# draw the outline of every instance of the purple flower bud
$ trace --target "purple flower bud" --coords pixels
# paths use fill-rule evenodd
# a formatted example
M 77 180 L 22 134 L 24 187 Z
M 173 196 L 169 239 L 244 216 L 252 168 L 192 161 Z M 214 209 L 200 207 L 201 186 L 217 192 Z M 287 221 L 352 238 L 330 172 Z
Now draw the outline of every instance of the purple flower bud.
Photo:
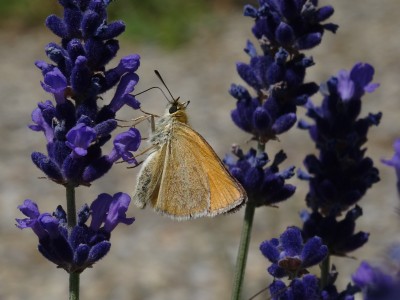
M 254 18 L 256 18 L 258 14 L 257 9 L 252 6 L 248 4 L 244 6 L 244 13 L 243 11 L 244 16 L 248 16 Z
M 121 21 L 116 21 L 109 24 L 104 24 L 104 23 L 99 26 L 96 31 L 95 34 L 98 38 L 105 40 L 112 39 L 116 37 L 125 31 L 125 24 Z
M 272 126 L 272 130 L 276 133 L 274 134 L 280 134 L 290 129 L 296 122 L 297 118 L 295 113 L 290 113 L 283 115 L 276 120 Z
M 292 27 L 284 22 L 281 22 L 278 27 L 275 34 L 276 34 L 276 39 L 280 45 L 281 44 L 283 46 L 289 45 L 293 43 L 295 35 L 293 30 Z
M 253 115 L 253 125 L 255 129 L 261 133 L 261 136 L 264 132 L 264 131 L 269 129 L 271 125 L 271 118 L 268 111 L 265 108 L 261 107 L 257 107 Z
M 81 26 L 82 34 L 84 38 L 94 36 L 98 28 L 101 24 L 102 23 L 102 19 L 100 15 L 95 12 L 91 10 L 87 10 L 83 15 Z
M 73 90 L 74 90 L 76 94 L 83 94 L 87 93 L 91 85 L 91 71 L 87 65 L 87 58 L 83 56 L 78 56 L 75 62 L 74 66 L 72 70 L 70 79 L 71 81 L 71 86 Z
M 83 170 L 82 175 L 82 181 L 86 183 L 89 183 L 101 177 L 109 171 L 115 161 L 111 159 L 107 156 L 102 156 L 91 163 Z
M 297 48 L 300 50 L 305 50 L 313 48 L 320 44 L 322 39 L 322 34 L 320 33 L 310 33 L 297 39 L 296 44 Z
M 237 63 L 237 71 L 241 78 L 248 84 L 252 87 L 256 89 L 261 89 L 261 86 L 260 86 L 257 78 L 252 68 L 248 65 L 244 63 Z
M 44 154 L 37 152 L 33 152 L 31 156 L 31 158 L 35 165 L 45 173 L 50 179 L 55 181 L 58 182 L 63 182 L 63 177 L 60 168 Z
M 111 243 L 107 241 L 100 241 L 102 242 L 98 243 L 91 248 L 89 253 L 88 256 L 88 262 L 93 263 L 103 258 L 109 251 L 111 247 Z
M 316 18 L 318 22 L 320 22 L 324 21 L 333 15 L 334 11 L 334 8 L 331 6 L 325 6 L 318 9 L 318 11 L 316 13 Z
M 48 16 L 45 22 L 46 25 L 53 33 L 61 38 L 66 38 L 68 35 L 68 29 L 64 21 L 58 17 L 54 15 L 49 15 L 51 16 Z
M 69 54 L 71 61 L 76 62 L 76 60 L 79 56 L 83 56 L 85 55 L 85 51 L 82 44 L 81 40 L 75 38 L 70 41 L 67 46 L 67 50 Z

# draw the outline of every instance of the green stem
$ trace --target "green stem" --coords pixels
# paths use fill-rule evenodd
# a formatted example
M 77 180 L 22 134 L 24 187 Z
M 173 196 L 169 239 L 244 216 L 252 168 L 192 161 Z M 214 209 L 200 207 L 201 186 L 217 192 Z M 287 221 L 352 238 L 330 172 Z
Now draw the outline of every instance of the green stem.
M 79 300 L 79 292 L 80 278 L 80 274 L 78 273 L 70 273 L 69 282 L 69 300 Z
M 241 236 L 236 264 L 234 278 L 232 296 L 232 300 L 239 300 L 240 298 L 244 278 L 245 270 L 247 259 L 249 246 L 251 237 L 251 233 L 253 222 L 256 205 L 254 199 L 249 199 L 246 205 L 244 219 Z M 265 143 L 259 142 L 257 148 L 257 155 L 261 155 L 265 150 Z
M 77 221 L 76 220 L 76 212 L 75 193 L 75 186 L 71 185 L 67 185 L 66 187 L 66 191 L 67 211 L 67 216 L 68 228 L 70 229 L 76 226 Z
M 232 300 L 239 300 L 242 288 L 245 270 L 250 240 L 253 221 L 254 218 L 255 206 L 251 200 L 249 199 L 246 205 L 244 220 L 242 230 L 241 237 L 236 264 L 234 281 L 233 286 Z
M 327 285 L 328 285 L 330 269 L 330 255 L 328 254 L 326 258 L 322 261 L 320 265 L 321 272 L 321 276 L 320 287 L 322 291 Z
M 75 186 L 71 185 L 67 185 L 66 188 L 67 213 L 67 220 L 69 231 L 76 225 L 77 221 L 76 216 L 76 211 L 75 190 Z M 79 300 L 80 277 L 80 273 L 69 273 L 69 300 Z

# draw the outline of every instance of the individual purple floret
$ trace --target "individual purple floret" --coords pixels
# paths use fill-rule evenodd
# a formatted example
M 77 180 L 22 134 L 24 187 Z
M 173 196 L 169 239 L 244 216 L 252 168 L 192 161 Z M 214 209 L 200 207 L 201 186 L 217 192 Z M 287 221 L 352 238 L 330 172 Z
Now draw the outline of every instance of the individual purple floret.
M 323 245 L 321 238 L 316 236 L 311 238 L 304 244 L 301 234 L 301 230 L 296 227 L 288 227 L 286 231 L 281 235 L 279 239 L 274 238 L 269 241 L 265 241 L 260 244 L 260 249 L 263 255 L 271 261 L 272 265 L 268 268 L 268 272 L 273 276 L 277 278 L 281 278 L 285 276 L 289 276 L 290 280 L 308 273 L 307 268 L 322 262 L 329 252 L 327 246 Z
M 310 96 L 318 92 L 318 85 L 312 82 L 304 83 L 306 69 L 314 64 L 311 57 L 307 57 L 298 51 L 312 48 L 320 43 L 325 30 L 336 32 L 337 26 L 333 24 L 320 24 L 333 14 L 333 8 L 329 6 L 317 8 L 318 1 L 294 0 L 275 1 L 271 0 L 259 0 L 259 9 L 249 5 L 245 5 L 244 14 L 255 19 L 255 24 L 253 28 L 253 33 L 260 43 L 262 54 L 258 53 L 255 46 L 249 40 L 244 50 L 250 57 L 250 63 L 237 63 L 237 71 L 240 76 L 254 91 L 256 95 L 254 96 L 243 86 L 233 84 L 228 92 L 237 100 L 236 109 L 232 111 L 231 116 L 235 124 L 243 130 L 254 135 L 254 138 L 264 143 L 289 130 L 297 121 L 296 112 L 297 106 L 305 104 Z
M 396 139 L 394 143 L 393 144 L 394 152 L 393 156 L 390 160 L 388 159 L 382 159 L 382 163 L 383 163 L 394 168 L 396 173 L 397 179 L 397 189 L 400 194 L 400 139 Z
M 113 196 L 106 194 L 100 194 L 96 200 L 91 204 L 90 208 L 85 204 L 78 213 L 78 224 L 72 228 L 67 228 L 67 217 L 65 212 L 61 206 L 58 206 L 56 211 L 52 215 L 48 213 L 40 213 L 36 203 L 28 199 L 18 207 L 22 213 L 28 217 L 24 219 L 16 219 L 18 228 L 22 229 L 31 228 L 38 237 L 39 241 L 38 248 L 42 255 L 59 267 L 64 269 L 69 273 L 80 273 L 85 269 L 91 266 L 107 254 L 111 246 L 110 240 L 111 232 L 120 222 L 129 225 L 134 222 L 134 218 L 127 218 L 126 214 L 130 201 L 130 197 L 126 194 L 122 193 L 118 193 Z M 85 224 L 91 215 L 91 224 L 88 226 Z
M 227 156 L 224 161 L 228 167 L 230 172 L 242 185 L 246 191 L 249 198 L 256 206 L 271 205 L 286 200 L 295 193 L 295 186 L 289 184 L 285 184 L 285 180 L 291 178 L 294 174 L 294 167 L 290 167 L 280 172 L 278 167 L 286 158 L 286 154 L 282 151 L 278 152 L 271 164 L 267 167 L 265 167 L 269 160 L 267 155 L 265 152 L 258 156 L 255 149 L 250 149 L 245 155 L 240 148 L 234 147 L 233 152 L 238 158 L 237 162 L 232 156 Z
M 111 155 L 103 155 L 102 148 L 111 138 L 111 133 L 117 128 L 116 113 L 125 105 L 135 109 L 140 108 L 140 104 L 132 94 L 139 78 L 136 72 L 140 65 L 140 56 L 136 54 L 123 57 L 115 68 L 106 70 L 106 66 L 116 55 L 119 48 L 118 42 L 115 38 L 125 30 L 125 24 L 120 21 L 108 23 L 106 10 L 111 1 L 95 0 L 78 1 L 74 0 L 59 1 L 64 8 L 63 18 L 52 15 L 47 18 L 46 26 L 61 38 L 61 44 L 49 43 L 46 47 L 46 53 L 51 62 L 37 61 L 36 66 L 41 70 L 43 77 L 42 88 L 54 97 L 55 104 L 48 100 L 38 106 L 32 113 L 33 124 L 28 127 L 35 131 L 42 131 L 46 137 L 47 147 L 47 155 L 39 152 L 33 152 L 31 156 L 35 165 L 45 173 L 48 178 L 60 184 L 73 186 L 88 185 L 94 180 L 104 175 L 121 156 Z M 116 87 L 115 95 L 108 104 L 100 95 Z M 136 135 L 136 144 L 140 143 L 140 135 Z M 135 161 L 131 153 L 131 162 Z
M 353 282 L 361 289 L 363 296 L 363 300 L 398 300 L 400 293 L 400 279 L 399 274 L 390 275 L 379 268 L 371 266 L 368 262 L 363 261 L 357 270 L 352 276 Z

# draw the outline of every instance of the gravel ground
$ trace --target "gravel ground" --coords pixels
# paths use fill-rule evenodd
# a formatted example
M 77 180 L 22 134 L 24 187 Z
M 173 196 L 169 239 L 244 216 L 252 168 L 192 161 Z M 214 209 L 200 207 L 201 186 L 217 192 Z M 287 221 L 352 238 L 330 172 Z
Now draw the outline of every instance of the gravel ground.
M 30 122 L 30 113 L 37 103 L 49 97 L 40 88 L 41 73 L 33 67 L 35 59 L 44 59 L 44 45 L 55 39 L 46 32 L 31 31 L 23 33 L 0 32 L 0 92 L 2 99 L 0 114 L 2 142 L 0 146 L 0 185 L 1 189 L 0 218 L 0 299 L 67 299 L 68 275 L 46 261 L 36 250 L 37 240 L 31 232 L 14 228 L 14 217 L 22 217 L 15 207 L 29 197 L 39 204 L 41 211 L 51 211 L 64 200 L 63 188 L 38 177 L 43 176 L 30 161 L 30 154 L 33 150 L 44 151 L 44 137 L 25 128 Z M 149 210 L 141 211 L 132 207 L 129 213 L 137 218 L 131 227 L 120 226 L 112 235 L 112 250 L 105 259 L 83 274 L 81 280 L 81 299 L 162 300 L 229 299 L 233 267 L 240 235 L 243 210 L 233 215 L 183 222 L 176 222 L 160 216 Z M 395 240 L 399 240 L 398 231 L 399 225 L 395 210 L 398 206 L 393 170 L 381 165 L 378 159 L 392 156 L 391 144 L 394 138 L 400 135 L 398 118 L 400 109 L 398 75 L 399 68 L 398 55 L 400 42 L 398 13 L 400 5 L 399 0 L 337 0 L 331 2 L 335 5 L 336 13 L 332 20 L 341 26 L 336 36 L 327 33 L 321 46 L 311 52 L 317 65 L 308 73 L 308 80 L 323 81 L 342 68 L 350 68 L 356 61 L 370 62 L 376 69 L 375 80 L 382 85 L 375 93 L 364 98 L 364 113 L 382 111 L 384 115 L 381 125 L 371 130 L 367 153 L 376 161 L 382 178 L 361 202 L 365 215 L 358 223 L 358 229 L 371 232 L 369 244 L 353 254 L 357 259 L 342 258 L 333 260 L 344 279 L 340 283 L 342 287 L 363 258 L 378 262 L 384 258 L 386 247 Z M 192 126 L 204 136 L 222 157 L 233 142 L 246 146 L 248 136 L 232 126 L 229 114 L 235 103 L 226 92 L 231 82 L 240 83 L 235 67 L 235 61 L 247 59 L 242 50 L 249 35 L 252 20 L 240 16 L 240 11 L 219 18 L 207 31 L 199 32 L 187 47 L 171 52 L 148 45 L 132 45 L 125 41 L 121 43 L 121 56 L 135 51 L 143 56 L 138 91 L 160 84 L 153 73 L 154 68 L 160 70 L 175 96 L 191 100 L 189 111 Z M 259 208 L 256 213 L 245 283 L 244 300 L 266 286 L 270 279 L 266 274 L 267 261 L 259 254 L 258 246 L 261 241 L 274 237 L 291 224 L 300 225 L 298 211 L 303 208 L 307 185 L 294 179 L 290 182 L 299 186 L 295 196 L 278 208 Z M 137 170 L 118 165 L 105 177 L 94 183 L 91 188 L 78 188 L 77 195 L 79 205 L 91 201 L 101 192 L 114 193 L 120 191 L 131 193 L 134 187 Z M 267 150 L 272 155 L 281 148 L 285 149 L 289 157 L 285 165 L 301 166 L 302 159 L 308 153 L 315 151 L 305 132 L 294 129 L 281 137 L 281 141 L 269 144 Z M 143 109 L 158 114 L 163 113 L 166 103 L 156 90 L 142 96 Z M 117 117 L 128 120 L 137 117 L 137 113 L 127 109 Z M 305 114 L 301 108 L 299 115 Z

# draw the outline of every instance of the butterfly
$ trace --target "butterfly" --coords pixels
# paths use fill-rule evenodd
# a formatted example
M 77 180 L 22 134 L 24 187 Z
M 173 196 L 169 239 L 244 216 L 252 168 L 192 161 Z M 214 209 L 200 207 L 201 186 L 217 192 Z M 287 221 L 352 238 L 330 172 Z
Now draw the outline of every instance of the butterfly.
M 246 192 L 240 184 L 228 171 L 213 149 L 202 136 L 190 127 L 186 111 L 189 102 L 181 102 L 173 97 L 164 82 L 159 73 L 155 71 L 173 99 L 164 116 L 160 118 L 156 124 L 155 129 L 150 136 L 150 141 L 154 150 L 145 160 L 139 173 L 133 197 L 133 201 L 138 207 L 143 208 L 148 205 L 154 208 L 157 212 L 177 220 L 186 220 L 205 216 L 210 217 L 236 210 L 247 200 Z

